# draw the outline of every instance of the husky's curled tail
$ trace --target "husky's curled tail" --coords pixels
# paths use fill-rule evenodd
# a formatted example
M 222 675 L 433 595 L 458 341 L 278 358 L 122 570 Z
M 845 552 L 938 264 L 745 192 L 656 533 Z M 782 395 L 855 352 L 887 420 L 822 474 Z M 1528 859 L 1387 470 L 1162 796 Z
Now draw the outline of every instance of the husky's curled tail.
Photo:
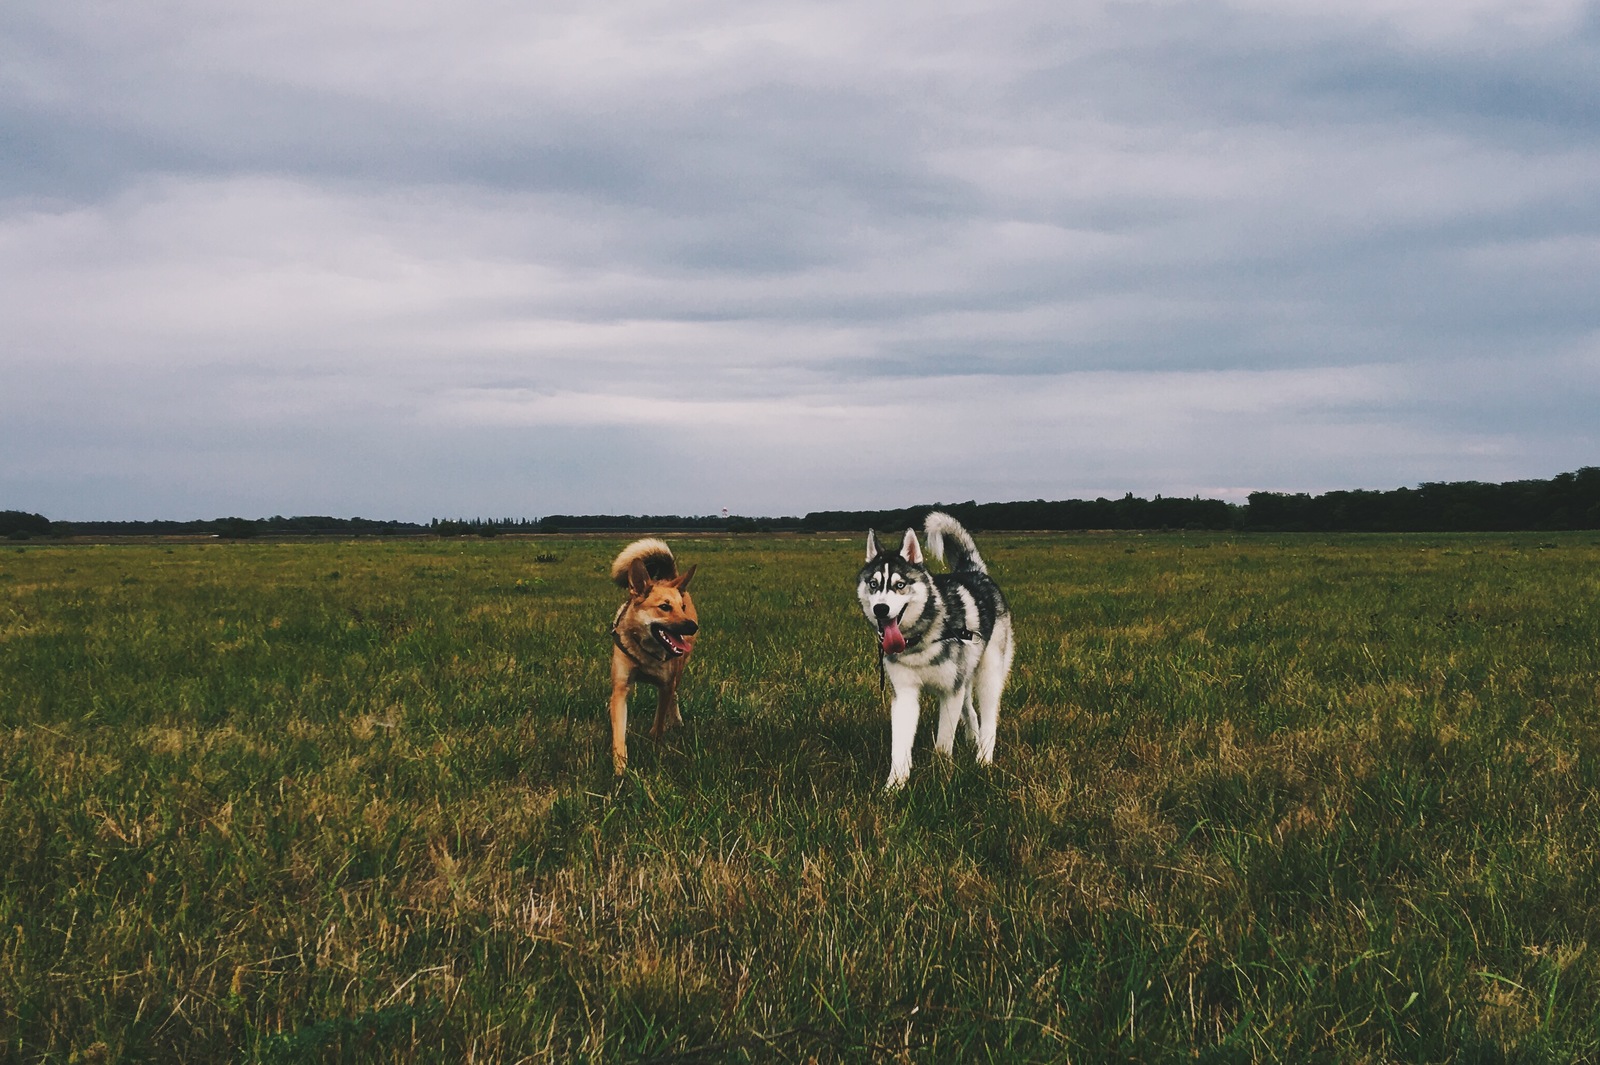
M 960 523 L 949 515 L 939 511 L 932 511 L 926 516 L 924 528 L 929 550 L 933 556 L 941 561 L 946 561 L 946 537 L 952 542 L 949 547 L 950 557 L 948 562 L 951 573 L 972 572 L 987 574 L 987 568 L 971 536 Z
M 642 562 L 651 581 L 667 580 L 677 576 L 675 559 L 668 545 L 659 539 L 646 538 L 635 541 L 622 550 L 612 563 L 611 572 L 612 579 L 619 586 L 627 589 L 630 585 L 630 572 L 635 561 Z

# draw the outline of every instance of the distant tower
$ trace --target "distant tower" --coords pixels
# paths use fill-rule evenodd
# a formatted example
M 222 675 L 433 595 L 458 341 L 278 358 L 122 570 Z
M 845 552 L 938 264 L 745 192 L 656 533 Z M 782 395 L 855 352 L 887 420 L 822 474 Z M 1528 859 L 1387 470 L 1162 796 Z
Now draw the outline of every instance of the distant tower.
M 721 510 L 721 518 L 726 519 L 730 516 L 728 508 L 724 507 Z

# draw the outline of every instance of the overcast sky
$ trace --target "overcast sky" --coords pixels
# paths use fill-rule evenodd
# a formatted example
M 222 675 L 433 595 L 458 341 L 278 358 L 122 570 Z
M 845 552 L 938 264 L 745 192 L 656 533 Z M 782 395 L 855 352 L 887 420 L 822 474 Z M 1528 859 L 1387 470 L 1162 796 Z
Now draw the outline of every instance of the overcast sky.
M 1262 0 L 971 3 L 551 2 L 8 0 L 0 9 L 0 505 L 69 520 L 325 514 L 416 519 L 571 512 L 801 514 L 816 509 L 1153 493 L 1206 496 L 1550 476 L 1600 461 L 1600 4 L 1559 0 Z

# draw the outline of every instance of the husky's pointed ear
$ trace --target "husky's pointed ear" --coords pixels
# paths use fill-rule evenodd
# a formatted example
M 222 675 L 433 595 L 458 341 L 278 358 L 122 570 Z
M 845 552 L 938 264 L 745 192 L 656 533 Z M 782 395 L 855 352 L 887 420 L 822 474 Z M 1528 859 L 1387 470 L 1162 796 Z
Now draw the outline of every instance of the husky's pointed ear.
M 630 565 L 629 574 L 629 585 L 633 596 L 642 596 L 646 594 L 653 582 L 649 575 L 642 558 L 635 558 Z
M 876 539 L 875 530 L 869 529 L 867 540 L 866 553 L 866 560 L 870 561 L 877 556 L 880 550 Z
M 697 569 L 697 564 L 691 565 L 686 572 L 665 582 L 681 591 L 687 590 L 689 584 Z
M 924 558 L 919 541 L 914 530 L 908 528 L 901 549 L 900 553 L 905 560 L 915 565 L 923 565 Z

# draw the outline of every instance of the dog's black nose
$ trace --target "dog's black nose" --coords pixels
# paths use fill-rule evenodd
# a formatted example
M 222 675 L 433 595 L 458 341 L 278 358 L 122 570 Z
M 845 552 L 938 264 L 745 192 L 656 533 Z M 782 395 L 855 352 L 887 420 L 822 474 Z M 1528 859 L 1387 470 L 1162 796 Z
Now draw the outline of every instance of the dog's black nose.
M 694 635 L 698 630 L 698 626 L 696 622 L 691 620 L 686 620 L 678 631 L 678 635 Z
M 889 614 L 889 608 L 887 604 L 881 602 L 874 605 L 874 613 L 877 618 L 882 619 L 887 618 Z

